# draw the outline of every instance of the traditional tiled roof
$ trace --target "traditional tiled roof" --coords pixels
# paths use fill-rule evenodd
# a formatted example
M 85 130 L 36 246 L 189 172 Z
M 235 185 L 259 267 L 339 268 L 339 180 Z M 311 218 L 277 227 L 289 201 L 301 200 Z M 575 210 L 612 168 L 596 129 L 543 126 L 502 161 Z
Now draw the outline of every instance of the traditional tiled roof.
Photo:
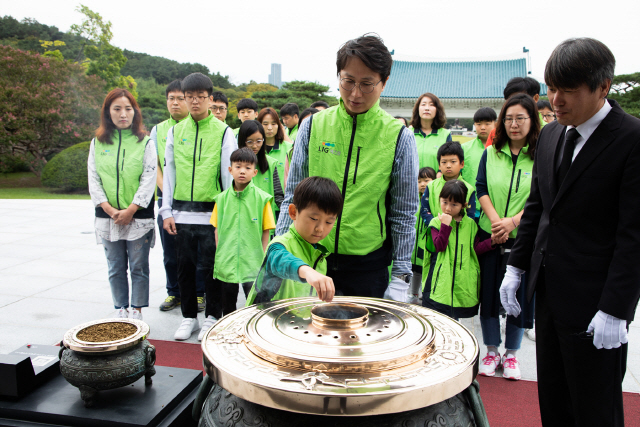
M 450 61 L 445 62 L 433 61 L 410 61 L 394 60 L 389 81 L 382 95 L 383 98 L 416 98 L 426 92 L 430 92 L 441 98 L 503 98 L 503 91 L 506 84 L 512 77 L 527 77 L 527 71 L 526 58 L 504 60 L 486 61 Z M 547 86 L 541 83 L 541 95 L 546 95 Z

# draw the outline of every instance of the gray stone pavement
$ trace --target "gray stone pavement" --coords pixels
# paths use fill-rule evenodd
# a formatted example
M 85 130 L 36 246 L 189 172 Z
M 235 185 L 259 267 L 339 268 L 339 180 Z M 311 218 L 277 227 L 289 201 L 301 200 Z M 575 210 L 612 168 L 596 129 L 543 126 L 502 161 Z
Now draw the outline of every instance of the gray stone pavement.
M 96 244 L 93 225 L 94 211 L 90 200 L 20 200 L 0 199 L 0 337 L 0 353 L 8 353 L 26 343 L 53 344 L 60 341 L 67 330 L 78 324 L 97 319 L 115 316 L 107 275 L 107 265 L 102 246 Z M 160 240 L 156 234 L 156 246 L 150 252 L 150 307 L 143 309 L 144 320 L 151 326 L 150 339 L 171 340 L 182 319 L 179 308 L 166 312 L 158 311 L 158 305 L 166 298 L 165 279 Z M 640 393 L 640 314 L 630 328 L 628 367 L 623 386 L 624 391 Z M 536 380 L 535 356 L 535 343 L 525 336 L 518 357 L 521 363 L 522 377 L 526 380 Z M 463 319 L 462 323 L 474 333 L 481 344 L 482 340 L 479 318 Z M 240 291 L 238 306 L 244 306 L 244 294 Z M 187 342 L 198 343 L 195 332 Z M 487 350 L 481 345 L 481 358 Z M 203 322 L 204 316 L 201 312 L 198 319 Z

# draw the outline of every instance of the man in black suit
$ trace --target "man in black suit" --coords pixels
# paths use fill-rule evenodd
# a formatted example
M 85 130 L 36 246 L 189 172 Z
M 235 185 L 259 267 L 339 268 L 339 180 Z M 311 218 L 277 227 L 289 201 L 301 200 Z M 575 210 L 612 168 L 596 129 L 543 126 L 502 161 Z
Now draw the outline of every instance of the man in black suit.
M 624 112 L 616 102 L 606 99 L 614 75 L 615 59 L 610 50 L 596 39 L 568 39 L 557 47 L 546 64 L 545 75 L 549 97 L 558 120 L 544 127 L 539 136 L 533 169 L 531 191 L 508 262 L 508 270 L 501 287 L 501 301 L 508 314 L 516 316 L 521 311 L 515 296 L 523 271 L 529 274 L 527 294 L 530 300 L 536 290 L 536 344 L 539 400 L 543 426 L 623 426 L 622 382 L 626 369 L 628 324 L 633 320 L 640 293 L 640 121 Z

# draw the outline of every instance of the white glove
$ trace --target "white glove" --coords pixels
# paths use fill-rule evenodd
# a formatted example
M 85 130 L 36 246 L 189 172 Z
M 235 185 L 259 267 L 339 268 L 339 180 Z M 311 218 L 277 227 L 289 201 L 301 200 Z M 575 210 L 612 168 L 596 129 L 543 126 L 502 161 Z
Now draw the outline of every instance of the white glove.
M 516 298 L 516 294 L 521 282 L 521 276 L 525 271 L 516 267 L 507 264 L 507 269 L 504 278 L 500 287 L 500 299 L 503 307 L 508 315 L 516 317 L 520 314 L 521 308 Z
M 406 303 L 407 301 L 407 294 L 409 286 L 409 283 L 406 283 L 402 280 L 393 276 L 384 294 L 383 298 L 401 302 Z
M 598 311 L 592 320 L 587 330 L 587 333 L 593 333 L 594 338 L 593 341 L 595 347 L 599 349 L 603 348 L 608 349 L 617 348 L 628 342 L 627 324 L 626 320 L 619 319 L 613 316 L 600 311 Z

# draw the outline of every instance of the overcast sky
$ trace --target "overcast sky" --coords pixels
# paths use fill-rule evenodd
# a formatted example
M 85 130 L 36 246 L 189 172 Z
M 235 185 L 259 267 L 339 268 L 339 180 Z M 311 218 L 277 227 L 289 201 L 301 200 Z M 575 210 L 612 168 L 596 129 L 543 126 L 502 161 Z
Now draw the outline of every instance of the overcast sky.
M 267 82 L 271 63 L 282 63 L 282 81 L 309 80 L 336 87 L 335 51 L 347 40 L 369 32 L 377 32 L 395 54 L 432 58 L 476 58 L 520 55 L 524 46 L 530 50 L 532 75 L 542 81 L 546 61 L 555 46 L 567 38 L 589 36 L 604 42 L 613 52 L 617 60 L 616 75 L 640 71 L 638 23 L 640 2 L 632 0 L 610 0 L 606 2 L 552 0 L 536 1 L 427 0 L 351 2 L 342 0 L 298 1 L 208 0 L 157 1 L 115 0 L 107 1 L 83 0 L 84 4 L 113 23 L 113 44 L 121 48 L 161 56 L 181 62 L 198 62 L 229 77 L 234 85 L 250 81 Z M 56 26 L 67 32 L 71 24 L 81 22 L 82 16 L 74 10 L 80 1 L 58 0 L 30 0 L 26 1 L 4 1 L 0 13 L 19 19 L 31 17 L 44 24 Z

